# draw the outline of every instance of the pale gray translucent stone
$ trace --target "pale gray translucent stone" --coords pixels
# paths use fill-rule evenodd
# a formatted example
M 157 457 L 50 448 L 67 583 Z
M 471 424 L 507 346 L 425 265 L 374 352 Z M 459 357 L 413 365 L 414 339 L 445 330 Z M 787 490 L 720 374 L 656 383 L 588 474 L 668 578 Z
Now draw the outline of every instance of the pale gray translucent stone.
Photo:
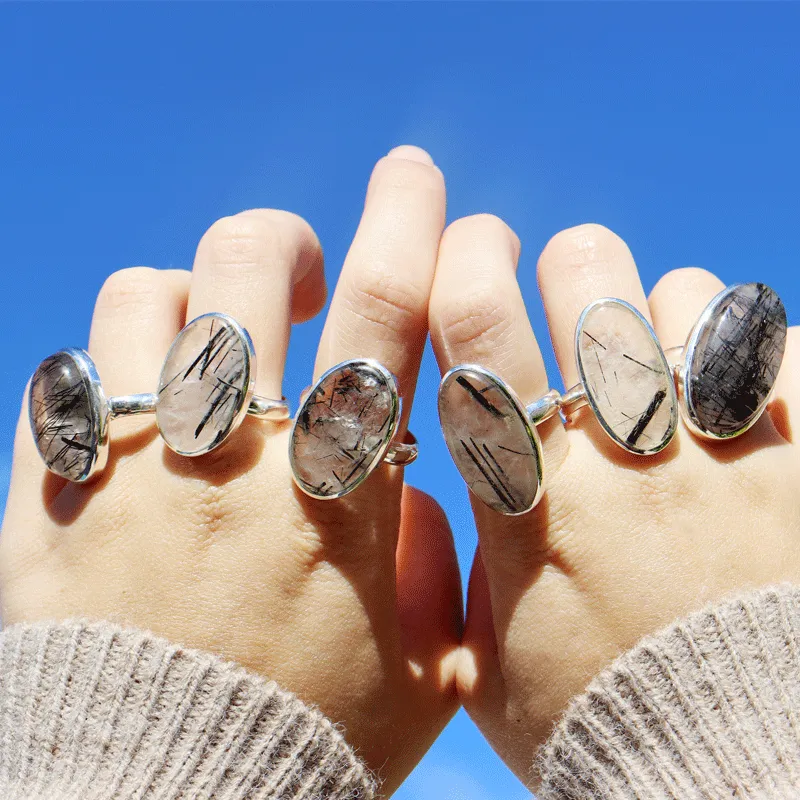
M 710 436 L 723 438 L 737 435 L 747 429 L 757 419 L 769 398 L 782 363 L 786 343 L 787 321 L 785 309 L 778 295 L 766 284 L 750 283 L 731 287 L 716 297 L 690 339 L 686 364 L 688 402 L 695 425 Z
M 48 469 L 68 480 L 78 482 L 86 479 L 92 470 L 97 454 L 100 421 L 91 398 L 92 387 L 90 378 L 75 357 L 68 352 L 62 351 L 42 361 L 31 380 L 29 400 L 29 415 L 36 446 Z
M 166 357 L 159 382 L 156 415 L 158 428 L 167 445 L 178 454 L 194 456 L 208 452 L 221 444 L 238 425 L 246 412 L 252 379 L 249 343 L 245 332 L 225 316 L 208 314 L 191 321 L 179 334 Z
M 535 429 L 529 422 L 524 407 L 504 387 L 500 379 L 482 368 L 463 366 L 449 372 L 440 386 L 438 403 L 441 425 L 448 448 L 460 473 L 472 492 L 490 507 L 504 514 L 521 514 L 531 509 L 539 498 L 542 475 L 541 449 Z
M 576 331 L 576 353 L 579 370 L 590 404 L 603 427 L 615 442 L 628 451 L 639 454 L 652 454 L 664 448 L 675 433 L 677 422 L 677 398 L 672 375 L 662 351 L 649 324 L 631 307 L 622 301 L 604 300 L 587 307 Z
M 344 364 L 327 373 L 311 391 L 297 414 L 290 444 L 290 459 L 296 481 L 305 492 L 319 498 L 330 498 L 342 496 L 357 487 L 380 462 L 395 431 L 399 406 L 393 378 L 368 362 L 355 361 Z

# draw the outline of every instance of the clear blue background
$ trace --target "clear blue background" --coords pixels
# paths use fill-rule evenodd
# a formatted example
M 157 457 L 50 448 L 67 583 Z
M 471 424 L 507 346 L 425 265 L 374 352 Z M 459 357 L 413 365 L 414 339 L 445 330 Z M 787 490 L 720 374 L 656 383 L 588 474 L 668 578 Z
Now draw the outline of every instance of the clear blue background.
M 19 394 L 39 359 L 65 345 L 85 345 L 94 296 L 109 272 L 129 265 L 190 266 L 196 242 L 212 220 L 247 207 L 276 206 L 299 212 L 314 225 L 325 247 L 329 280 L 333 285 L 358 218 L 372 163 L 397 143 L 412 142 L 428 148 L 448 178 L 450 218 L 487 210 L 505 217 L 524 241 L 520 277 L 534 324 L 545 349 L 549 346 L 535 283 L 535 259 L 549 237 L 563 227 L 586 221 L 603 222 L 629 241 L 648 290 L 665 270 L 694 263 L 716 271 L 725 281 L 764 279 L 782 294 L 794 323 L 800 308 L 797 274 L 800 116 L 799 5 L 419 4 L 0 5 L 0 296 L 6 341 L 0 366 L 0 502 L 5 496 Z M 397 796 L 417 800 L 513 800 L 530 796 L 497 759 L 461 712 Z M 455 527 L 461 566 L 466 573 L 476 541 L 464 489 L 446 454 L 435 420 L 436 368 L 428 353 L 412 424 L 425 450 L 407 478 L 441 498 Z M 309 376 L 322 318 L 294 331 L 285 393 L 294 398 Z

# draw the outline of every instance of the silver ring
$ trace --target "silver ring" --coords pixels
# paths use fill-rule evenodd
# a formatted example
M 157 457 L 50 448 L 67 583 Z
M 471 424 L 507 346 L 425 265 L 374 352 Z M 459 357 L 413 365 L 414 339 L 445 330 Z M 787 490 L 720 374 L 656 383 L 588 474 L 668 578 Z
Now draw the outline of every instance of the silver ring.
M 701 438 L 723 440 L 738 437 L 754 425 L 768 405 L 784 356 L 787 332 L 787 319 L 784 305 L 775 291 L 763 283 L 733 284 L 719 293 L 706 307 L 691 331 L 682 350 L 683 361 L 674 365 L 682 418 L 690 431 Z
M 173 342 L 162 367 L 157 390 L 156 423 L 167 446 L 180 455 L 191 457 L 202 455 L 219 447 L 239 426 L 246 415 L 272 420 L 289 419 L 289 408 L 285 401 L 254 396 L 255 372 L 255 355 L 252 341 L 247 331 L 230 315 L 214 312 L 197 317 L 183 328 Z
M 463 364 L 450 369 L 442 378 L 438 395 L 438 407 L 441 427 L 450 453 L 462 477 L 472 492 L 484 503 L 500 513 L 511 516 L 527 513 L 539 502 L 543 493 L 543 459 L 541 442 L 536 426 L 561 412 L 561 395 L 553 389 L 526 407 L 511 387 L 497 375 L 479 365 Z
M 383 462 L 400 466 L 410 464 L 418 455 L 416 440 L 409 433 L 407 442 L 395 441 L 401 414 L 401 400 L 395 376 L 377 361 L 370 359 L 354 359 L 342 363 L 325 372 L 313 386 L 304 393 L 292 428 L 289 446 L 289 457 L 295 482 L 304 493 L 317 499 L 328 500 L 343 497 L 355 489 Z
M 67 348 L 41 361 L 31 380 L 28 402 L 29 418 L 36 447 L 48 470 L 74 482 L 86 481 L 102 469 L 107 462 L 108 450 L 109 422 L 113 418 L 153 412 L 155 408 L 156 394 L 141 394 L 106 398 L 93 361 L 83 349 Z
M 49 470 L 73 482 L 84 482 L 102 470 L 108 461 L 109 421 L 118 417 L 155 413 L 159 430 L 167 446 L 183 455 L 193 456 L 208 452 L 222 444 L 248 414 L 268 420 L 289 419 L 287 402 L 253 396 L 254 358 L 250 336 L 231 318 L 222 314 L 208 314 L 189 323 L 179 334 L 172 346 L 162 369 L 158 392 L 110 397 L 106 397 L 94 363 L 86 351 L 76 348 L 63 349 L 42 361 L 33 375 L 29 395 L 29 420 L 38 452 Z M 197 343 L 204 338 L 205 346 Z
M 603 298 L 589 304 L 582 313 L 576 326 L 575 339 L 575 357 L 581 382 L 563 394 L 561 405 L 565 419 L 582 406 L 588 404 L 605 432 L 613 442 L 628 452 L 638 455 L 650 455 L 660 452 L 670 443 L 677 429 L 678 415 L 678 401 L 670 366 L 651 326 L 638 310 L 625 301 L 615 298 Z

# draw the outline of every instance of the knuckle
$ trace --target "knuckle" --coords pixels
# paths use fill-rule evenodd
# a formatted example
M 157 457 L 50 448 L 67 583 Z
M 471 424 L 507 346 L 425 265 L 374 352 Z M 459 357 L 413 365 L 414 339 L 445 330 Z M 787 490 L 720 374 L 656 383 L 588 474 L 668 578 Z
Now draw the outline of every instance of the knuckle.
M 551 238 L 545 247 L 539 259 L 538 268 L 540 272 L 556 265 L 560 268 L 567 267 L 584 267 L 596 262 L 608 263 L 622 255 L 629 255 L 629 250 L 626 243 L 615 233 L 604 226 L 594 223 L 587 223 L 561 231 Z
M 409 160 L 385 157 L 375 165 L 370 182 L 370 190 L 379 189 L 383 192 L 395 193 L 399 194 L 409 191 L 437 194 L 444 192 L 444 180 L 441 172 L 435 165 Z
M 418 319 L 425 314 L 427 298 L 421 288 L 399 277 L 396 273 L 375 267 L 350 285 L 348 303 L 351 310 L 364 320 L 396 333 L 403 333 L 416 326 Z
M 111 274 L 104 283 L 99 293 L 96 306 L 97 310 L 101 313 L 114 313 L 127 309 L 131 309 L 150 305 L 154 301 L 160 290 L 160 275 L 158 270 L 146 267 L 136 267 L 120 270 Z
M 198 250 L 205 252 L 215 265 L 223 265 L 240 268 L 256 266 L 260 269 L 270 265 L 278 267 L 292 266 L 309 239 L 316 244 L 316 237 L 307 222 L 297 215 L 277 210 L 257 209 L 222 218 L 213 223 L 201 240 Z
M 460 218 L 451 223 L 444 232 L 442 239 L 442 248 L 449 247 L 455 244 L 460 248 L 466 245 L 484 244 L 488 242 L 495 244 L 510 245 L 514 259 L 518 258 L 520 247 L 520 242 L 518 236 L 506 222 L 496 215 L 483 213 Z
M 710 286 L 722 286 L 721 281 L 711 272 L 702 268 L 694 267 L 684 267 L 672 270 L 661 277 L 656 284 L 652 291 L 651 296 L 656 297 L 665 291 L 670 294 L 688 292 L 692 293 L 703 292 Z
M 504 305 L 490 285 L 484 286 L 471 286 L 469 294 L 455 298 L 451 297 L 438 312 L 438 325 L 442 338 L 449 347 L 459 350 L 469 348 L 473 357 L 491 353 L 491 351 L 500 346 L 511 331 L 511 320 Z

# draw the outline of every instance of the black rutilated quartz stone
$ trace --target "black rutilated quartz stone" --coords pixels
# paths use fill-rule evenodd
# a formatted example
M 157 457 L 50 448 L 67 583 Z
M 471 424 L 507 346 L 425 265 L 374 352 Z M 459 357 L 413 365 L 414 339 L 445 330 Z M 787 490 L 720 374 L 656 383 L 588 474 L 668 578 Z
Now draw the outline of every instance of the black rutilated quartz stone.
M 732 436 L 747 428 L 762 411 L 776 380 L 782 361 L 786 342 L 787 320 L 784 306 L 777 294 L 765 284 L 751 283 L 733 286 L 715 299 L 707 318 L 693 337 L 695 344 L 687 366 L 687 401 L 691 416 L 700 429 L 713 436 L 722 438 Z

